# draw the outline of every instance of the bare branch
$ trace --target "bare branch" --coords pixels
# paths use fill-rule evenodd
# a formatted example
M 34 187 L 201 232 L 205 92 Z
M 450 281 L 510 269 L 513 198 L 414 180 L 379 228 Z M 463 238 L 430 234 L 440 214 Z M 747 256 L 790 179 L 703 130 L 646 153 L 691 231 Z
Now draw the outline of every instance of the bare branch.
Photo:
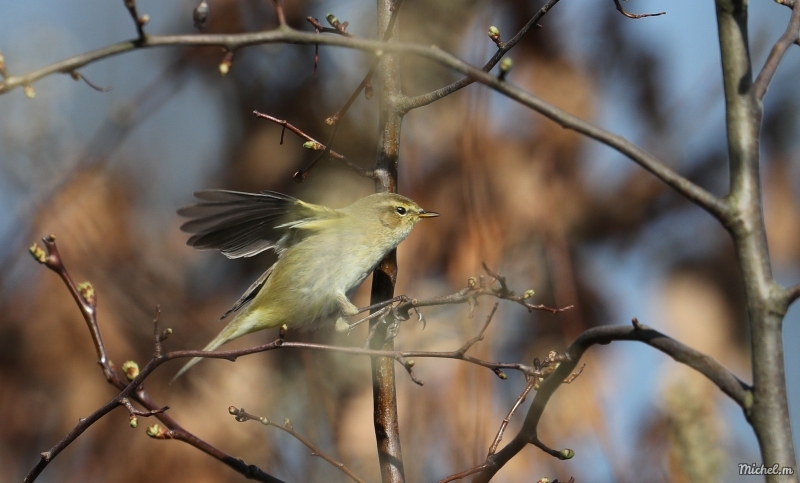
M 108 92 L 112 90 L 112 87 L 106 87 L 108 88 L 101 87 L 87 79 L 85 76 L 77 71 L 72 71 L 71 76 L 76 80 L 81 80 L 94 90 L 101 92 Z
M 494 39 L 493 33 L 490 29 L 490 37 L 498 46 L 498 50 L 486 64 L 480 69 L 485 72 L 489 72 L 499 63 L 506 53 L 512 49 L 529 31 L 542 27 L 537 23 L 545 14 L 557 4 L 559 0 L 548 0 L 516 35 L 507 42 L 501 42 L 499 30 L 497 30 L 497 40 Z M 461 89 L 475 82 L 476 79 L 468 76 L 458 80 L 449 85 L 428 93 L 412 97 L 407 97 L 400 103 L 404 112 L 428 105 Z M 502 45 L 498 44 L 499 40 Z
M 101 367 L 107 380 L 118 379 L 114 370 L 110 364 L 102 338 L 96 316 L 96 309 L 97 299 L 93 288 L 89 282 L 85 282 L 76 285 L 64 264 L 57 247 L 54 234 L 43 238 L 44 250 L 35 243 L 29 249 L 35 259 L 59 275 L 77 304 L 90 332 L 98 359 L 98 363 Z
M 636 19 L 665 15 L 667 13 L 663 11 L 658 13 L 646 14 L 632 14 L 624 10 L 619 0 L 614 0 L 615 6 L 618 11 L 627 18 Z
M 788 288 L 785 293 L 787 306 L 791 304 L 800 297 L 800 284 Z
M 488 451 L 487 458 L 494 454 L 495 454 L 497 448 L 502 440 L 505 430 L 511 419 L 518 408 L 525 400 L 527 395 L 534 387 L 537 383 L 537 381 L 532 379 L 517 399 L 508 414 L 503 420 L 499 429 Z
M 552 450 L 539 441 L 537 434 L 537 426 L 543 412 L 551 396 L 563 384 L 588 348 L 596 344 L 607 344 L 614 341 L 626 340 L 642 342 L 655 348 L 668 355 L 678 362 L 685 364 L 701 373 L 744 409 L 746 415 L 752 402 L 752 394 L 750 386 L 740 380 L 714 359 L 638 322 L 635 318 L 632 326 L 624 326 L 620 325 L 595 327 L 585 331 L 570 345 L 555 371 L 541 383 L 521 429 L 511 442 L 500 451 L 488 458 L 488 467 L 475 478 L 474 483 L 489 481 L 499 469 L 528 444 L 534 444 L 554 456 L 563 459 L 571 458 L 571 450 L 566 449 L 559 451 Z
M 94 423 L 120 405 L 118 398 L 115 398 L 110 401 L 87 417 L 80 419 L 78 424 L 54 446 L 51 449 L 40 454 L 40 459 L 23 480 L 24 483 L 32 483 L 41 473 L 53 458 L 54 458 Z
M 356 100 L 361 91 L 369 87 L 368 98 L 370 98 L 372 78 L 378 66 L 381 56 L 377 55 L 374 59 L 369 70 L 361 82 L 350 96 L 343 107 L 333 115 L 326 119 L 326 123 L 334 126 L 326 146 L 323 147 L 322 153 L 303 170 L 295 173 L 293 179 L 298 182 L 302 182 L 309 174 L 311 169 L 321 160 L 329 156 L 339 127 L 338 121 L 342 118 Z M 387 42 L 393 36 L 402 0 L 395 0 L 389 12 L 389 18 L 382 37 L 383 42 Z M 354 36 L 346 31 L 347 22 L 342 23 L 332 14 L 327 14 L 326 19 L 334 28 L 334 32 L 345 37 L 354 38 Z M 327 32 L 330 30 L 323 27 L 314 19 L 308 16 L 307 20 L 315 26 L 316 32 Z M 315 67 L 316 65 L 316 54 L 315 56 Z
M 144 41 L 146 37 L 144 30 L 144 26 L 149 20 L 149 15 L 142 15 L 140 16 L 137 9 L 136 0 L 124 0 L 125 7 L 126 7 L 135 25 L 138 35 L 139 41 Z
M 165 412 L 167 408 L 156 404 L 142 386 L 144 380 L 156 367 L 170 359 L 157 356 L 160 351 L 160 344 L 171 332 L 168 328 L 164 332 L 158 333 L 158 315 L 154 319 L 154 331 L 156 343 L 155 356 L 140 372 L 135 362 L 130 365 L 131 371 L 127 371 L 124 364 L 122 368 L 130 382 L 124 382 L 114 367 L 109 362 L 96 317 L 96 295 L 91 285 L 86 282 L 75 285 L 62 260 L 58 251 L 54 235 L 43 238 L 44 249 L 35 244 L 29 249 L 35 259 L 60 276 L 75 300 L 86 322 L 93 340 L 101 368 L 107 381 L 121 391 L 117 396 L 86 418 L 81 419 L 75 427 L 51 449 L 42 453 L 39 461 L 24 479 L 25 483 L 33 482 L 54 457 L 81 435 L 85 430 L 112 410 L 121 405 L 127 407 L 131 416 L 131 426 L 136 427 L 135 416 L 155 417 L 167 426 L 166 431 L 156 424 L 150 428 L 157 428 L 151 436 L 166 439 L 177 439 L 188 443 L 220 461 L 248 478 L 271 483 L 279 483 L 282 481 L 264 472 L 255 465 L 248 465 L 241 460 L 225 453 L 185 430 Z M 130 402 L 129 398 L 144 406 L 148 411 L 141 411 L 134 408 Z
M 273 0 L 274 7 L 279 26 L 284 27 L 286 24 L 286 20 L 284 11 L 283 6 L 283 0 Z
M 485 463 L 480 465 L 458 473 L 454 474 L 443 479 L 437 483 L 447 483 L 461 479 L 479 472 L 487 468 L 488 464 Z
M 11 76 L 0 82 L 0 94 L 21 86 L 30 86 L 32 82 L 42 77 L 60 72 L 68 73 L 78 68 L 101 59 L 139 48 L 185 45 L 203 46 L 218 45 L 230 51 L 251 45 L 271 43 L 321 44 L 358 49 L 378 55 L 385 53 L 398 53 L 420 56 L 456 70 L 481 83 L 532 109 L 564 127 L 585 135 L 617 150 L 653 174 L 688 199 L 707 211 L 728 226 L 735 222 L 726 203 L 677 173 L 653 156 L 624 138 L 613 134 L 566 112 L 513 85 L 483 71 L 437 48 L 397 42 L 385 42 L 338 36 L 326 36 L 302 32 L 285 27 L 276 31 L 222 35 L 147 36 L 144 41 L 134 41 L 122 42 L 65 60 L 21 76 Z
M 327 147 L 322 144 L 303 131 L 284 120 L 278 119 L 272 116 L 254 110 L 253 114 L 260 118 L 266 119 L 277 124 L 281 125 L 284 129 L 288 129 L 311 143 L 311 148 L 315 150 L 323 150 Z M 359 166 L 348 159 L 344 156 L 334 151 L 329 151 L 330 156 L 340 161 L 357 174 L 363 177 L 371 179 L 375 179 L 375 175 L 373 170 L 366 169 Z M 283 134 L 281 137 L 281 144 L 283 141 Z
M 364 483 L 364 481 L 342 463 L 337 461 L 322 451 L 307 439 L 295 431 L 290 421 L 286 419 L 283 425 L 274 423 L 265 417 L 256 416 L 246 412 L 244 408 L 239 409 L 231 405 L 228 410 L 231 415 L 235 416 L 236 421 L 242 422 L 250 420 L 257 421 L 267 426 L 275 427 L 291 435 L 307 447 L 312 451 L 311 455 L 320 457 L 344 473 L 357 483 Z
M 800 39 L 800 2 L 796 1 L 792 5 L 792 12 L 789 23 L 785 31 L 773 47 L 765 63 L 754 84 L 754 94 L 760 101 L 764 96 L 773 77 L 784 55 L 791 45 Z

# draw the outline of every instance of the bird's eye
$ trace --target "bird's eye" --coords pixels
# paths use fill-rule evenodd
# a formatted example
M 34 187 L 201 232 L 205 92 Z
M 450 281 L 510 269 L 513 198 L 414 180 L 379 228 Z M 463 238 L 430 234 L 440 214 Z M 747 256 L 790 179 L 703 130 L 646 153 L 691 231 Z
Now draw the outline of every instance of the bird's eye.
M 396 206 L 396 211 L 398 214 L 402 216 L 406 215 L 407 211 L 406 208 L 402 207 L 403 206 L 398 206 L 397 208 Z

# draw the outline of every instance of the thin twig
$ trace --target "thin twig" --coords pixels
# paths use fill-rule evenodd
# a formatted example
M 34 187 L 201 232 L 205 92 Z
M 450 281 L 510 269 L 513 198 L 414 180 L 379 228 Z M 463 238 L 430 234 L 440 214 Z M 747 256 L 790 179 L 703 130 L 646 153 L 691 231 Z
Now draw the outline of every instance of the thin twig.
M 326 119 L 326 123 L 334 126 L 327 143 L 320 154 L 304 169 L 295 173 L 293 179 L 298 182 L 302 182 L 318 162 L 331 155 L 331 148 L 338 132 L 339 125 L 338 121 L 342 118 L 352 105 L 362 90 L 371 85 L 372 78 L 380 60 L 381 55 L 377 55 L 374 59 L 368 72 L 341 109 L 331 116 Z M 383 34 L 382 41 L 387 42 L 391 38 L 399 13 L 399 8 L 403 0 L 396 0 L 390 14 L 390 17 L 386 29 Z M 354 36 L 345 30 L 346 24 L 340 23 L 336 17 L 330 14 L 326 18 L 334 28 L 334 32 L 342 36 L 349 38 L 354 38 Z M 315 20 L 312 20 L 310 16 L 307 20 L 314 25 L 317 32 L 327 32 L 328 30 L 323 27 Z
M 479 472 L 487 468 L 489 466 L 485 463 L 480 465 L 458 473 L 454 474 L 443 479 L 437 483 L 448 483 L 457 480 L 462 479 L 466 477 Z
M 667 14 L 663 11 L 658 13 L 644 14 L 632 14 L 624 10 L 619 0 L 614 0 L 615 5 L 617 10 L 624 16 L 631 19 L 639 19 L 649 17 L 661 16 Z
M 480 341 L 484 340 L 484 334 L 486 330 L 491 322 L 499 306 L 499 302 L 496 302 L 493 307 L 484 324 L 477 335 L 471 339 L 466 342 L 458 351 L 462 356 L 475 344 Z
M 286 20 L 284 11 L 283 6 L 283 0 L 273 0 L 274 7 L 279 26 L 286 26 Z
M 271 426 L 279 429 L 289 434 L 299 441 L 312 451 L 311 455 L 320 457 L 344 473 L 357 483 L 366 483 L 342 463 L 337 461 L 322 451 L 307 439 L 295 431 L 288 418 L 283 425 L 275 423 L 265 417 L 256 416 L 249 413 L 243 408 L 237 408 L 231 405 L 228 409 L 229 413 L 235 417 L 236 421 L 242 422 L 250 420 L 257 421 L 267 426 Z
M 311 25 L 315 27 L 316 32 L 321 33 L 327 33 L 342 34 L 338 30 L 331 28 L 323 26 L 318 20 L 310 16 L 306 18 L 306 19 Z
M 525 400 L 527 395 L 534 387 L 537 383 L 537 381 L 532 379 L 517 399 L 508 414 L 503 420 L 499 429 L 488 451 L 487 458 L 494 454 L 495 454 L 497 448 L 511 419 L 518 408 Z
M 124 0 L 125 7 L 126 7 L 134 23 L 136 28 L 139 41 L 143 41 L 146 39 L 146 35 L 144 31 L 144 25 L 149 21 L 149 17 L 145 15 L 144 16 L 140 16 L 137 9 L 136 0 Z
M 529 31 L 542 27 L 537 22 L 551 9 L 557 4 L 559 0 L 548 0 L 533 16 L 523 28 L 512 38 L 508 42 L 504 42 L 502 47 L 500 47 L 490 59 L 480 70 L 488 73 L 502 60 L 506 53 L 510 51 Z M 400 104 L 404 112 L 428 105 L 461 89 L 477 81 L 469 75 L 452 83 L 446 86 L 425 94 L 404 98 Z
M 597 344 L 604 345 L 614 341 L 637 341 L 642 342 L 670 356 L 675 360 L 694 369 L 702 374 L 742 407 L 746 415 L 752 402 L 752 387 L 740 380 L 712 357 L 695 350 L 633 319 L 633 325 L 618 325 L 595 327 L 585 331 L 569 346 L 555 371 L 542 382 L 529 409 L 522 427 L 515 437 L 501 450 L 488 458 L 488 466 L 474 479 L 472 483 L 487 483 L 496 473 L 504 465 L 528 444 L 533 444 L 555 457 L 565 459 L 572 457 L 572 450 L 565 449 L 560 451 L 550 449 L 538 439 L 537 427 L 542 414 L 548 402 L 556 390 L 564 383 L 588 348 Z
M 24 483 L 32 483 L 41 473 L 49 462 L 93 424 L 119 405 L 127 407 L 131 415 L 154 416 L 167 426 L 167 430 L 157 433 L 186 442 L 217 459 L 248 478 L 263 482 L 278 483 L 282 481 L 266 473 L 254 465 L 248 465 L 243 461 L 225 453 L 185 430 L 165 412 L 167 408 L 156 404 L 142 386 L 144 379 L 157 367 L 168 360 L 163 357 L 155 357 L 129 382 L 124 381 L 115 368 L 109 361 L 96 316 L 97 295 L 91 285 L 87 283 L 75 284 L 65 266 L 59 252 L 53 234 L 43 239 L 44 249 L 35 244 L 29 249 L 35 259 L 60 276 L 79 308 L 89 329 L 98 358 L 98 362 L 107 381 L 121 392 L 107 403 L 86 418 L 81 419 L 75 427 L 48 451 L 41 453 L 40 459 L 26 477 Z M 169 328 L 159 334 L 158 327 L 158 316 L 154 320 L 154 333 L 158 345 L 169 335 Z M 128 398 L 133 399 L 148 410 L 144 412 L 133 408 Z M 160 350 L 156 347 L 154 354 Z
M 753 87 L 756 98 L 760 100 L 764 97 L 774 75 L 785 53 L 791 45 L 799 40 L 800 28 L 800 1 L 794 1 L 792 8 L 792 13 L 789 22 L 785 31 L 773 47 L 761 71 L 755 81 Z
M 79 308 L 83 316 L 91 335 L 98 359 L 99 364 L 107 380 L 118 379 L 114 369 L 110 364 L 102 338 L 96 316 L 97 298 L 93 288 L 88 282 L 76 285 L 64 264 L 57 247 L 54 234 L 43 238 L 44 250 L 34 243 L 29 249 L 35 259 L 60 276 Z
M 254 115 L 260 118 L 266 119 L 279 125 L 293 132 L 302 138 L 312 143 L 314 143 L 315 149 L 325 149 L 325 146 L 320 143 L 305 132 L 289 123 L 285 120 L 278 119 L 272 116 L 257 111 L 253 111 Z M 351 161 L 344 156 L 334 151 L 330 151 L 330 155 L 344 164 L 359 175 L 369 179 L 375 179 L 374 171 L 367 169 L 361 167 Z
M 87 78 L 82 74 L 76 70 L 71 73 L 71 76 L 76 80 L 81 80 L 94 90 L 101 92 L 108 92 L 112 90 L 112 87 L 105 88 L 93 83 Z
M 474 304 L 481 296 L 491 296 L 499 299 L 512 301 L 527 308 L 529 312 L 536 310 L 554 313 L 559 313 L 573 308 L 573 305 L 558 308 L 554 308 L 539 304 L 531 304 L 525 301 L 533 295 L 533 291 L 527 291 L 520 296 L 508 288 L 505 277 L 495 272 L 483 264 L 484 270 L 493 278 L 488 284 L 484 279 L 481 284 L 474 276 L 468 280 L 467 287 L 451 295 L 433 297 L 426 299 L 410 299 L 404 295 L 383 303 L 391 303 L 395 301 L 401 302 L 395 309 L 405 319 L 409 319 L 409 311 L 420 307 L 467 303 Z M 377 304 L 360 310 L 376 308 Z M 493 287 L 494 282 L 498 282 L 501 287 Z

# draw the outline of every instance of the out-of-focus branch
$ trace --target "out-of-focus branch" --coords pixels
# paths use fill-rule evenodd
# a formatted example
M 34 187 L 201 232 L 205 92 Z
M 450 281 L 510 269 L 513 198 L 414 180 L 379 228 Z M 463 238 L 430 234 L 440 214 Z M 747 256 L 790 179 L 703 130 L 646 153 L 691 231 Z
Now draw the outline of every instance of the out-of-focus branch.
M 465 478 L 466 477 L 477 473 L 485 469 L 489 466 L 485 463 L 480 465 L 449 476 L 445 478 L 438 481 L 438 483 L 447 483 Z
M 541 363 L 537 360 L 534 361 L 534 365 L 537 370 L 541 370 L 541 373 L 530 377 L 526 376 L 529 379 L 526 387 L 517 399 L 506 417 L 502 422 L 500 427 L 489 449 L 485 462 L 479 465 L 461 472 L 452 475 L 439 481 L 438 483 L 445 483 L 461 479 L 465 477 L 491 468 L 492 464 L 489 459 L 495 452 L 511 419 L 519 407 L 525 400 L 526 397 L 532 389 L 538 389 L 540 384 L 543 379 L 550 376 L 555 370 L 562 358 L 552 350 L 547 358 Z M 585 365 L 578 370 L 563 381 L 565 383 L 570 383 L 580 375 Z M 573 454 L 571 450 L 567 450 L 571 456 Z
M 510 422 L 511 419 L 520 405 L 524 402 L 529 393 L 539 382 L 535 380 L 531 380 L 515 402 L 508 414 L 503 420 L 499 429 L 488 451 L 487 458 L 495 453 L 499 444 L 502 440 L 505 430 Z
M 482 68 L 480 69 L 488 73 L 527 33 L 534 29 L 542 27 L 537 23 L 545 14 L 557 4 L 559 0 L 548 0 L 534 15 L 522 29 L 512 38 L 506 42 L 500 41 L 500 32 L 495 28 L 489 31 L 490 38 L 498 45 L 498 50 Z M 475 79 L 467 76 L 437 90 L 424 94 L 406 98 L 402 100 L 401 107 L 405 112 L 428 105 L 461 89 L 475 82 Z
M 322 44 L 357 49 L 377 55 L 392 53 L 416 55 L 454 69 L 541 114 L 562 126 L 594 139 L 622 153 L 663 181 L 682 195 L 710 213 L 728 226 L 735 222 L 728 206 L 721 200 L 677 173 L 653 156 L 624 138 L 609 132 L 564 111 L 513 85 L 477 68 L 438 48 L 397 42 L 385 42 L 338 36 L 327 36 L 297 31 L 286 26 L 278 30 L 243 34 L 154 36 L 147 36 L 144 41 L 129 41 L 116 44 L 70 58 L 24 75 L 7 77 L 0 84 L 0 94 L 20 86 L 30 86 L 33 81 L 54 73 L 69 73 L 78 68 L 101 59 L 139 48 L 186 45 L 203 46 L 221 46 L 229 51 L 252 45 L 271 43 Z M 399 97 L 395 101 L 402 113 L 403 103 Z
M 311 169 L 321 160 L 329 156 L 339 128 L 339 121 L 347 112 L 363 90 L 369 88 L 367 97 L 371 99 L 372 85 L 372 79 L 382 57 L 378 54 L 373 60 L 369 70 L 363 79 L 347 100 L 342 108 L 334 114 L 326 119 L 326 124 L 334 126 L 327 142 L 327 146 L 323 146 L 323 150 L 304 170 L 296 172 L 293 177 L 298 182 L 302 182 L 309 174 Z M 393 0 L 393 5 L 388 11 L 388 21 L 383 32 L 382 41 L 387 43 L 395 33 L 395 27 L 400 8 L 403 0 Z M 333 14 L 329 14 L 325 17 L 334 28 L 333 32 L 349 38 L 355 37 L 346 31 L 347 22 L 341 23 Z M 318 32 L 330 32 L 309 16 L 308 20 Z
M 785 31 L 773 47 L 765 63 L 754 84 L 754 94 L 758 100 L 763 98 L 774 75 L 784 55 L 789 48 L 800 39 L 800 2 L 794 1 L 792 7 L 792 13 L 789 22 Z
M 661 16 L 667 14 L 664 11 L 656 13 L 646 14 L 632 14 L 624 10 L 619 0 L 614 0 L 615 6 L 618 11 L 624 16 L 628 18 L 635 19 L 639 19 L 649 17 Z
M 278 119 L 272 116 L 254 110 L 253 114 L 260 118 L 266 119 L 279 125 L 293 132 L 302 138 L 307 140 L 306 146 L 310 149 L 317 150 L 323 150 L 327 147 L 320 143 L 305 132 L 289 123 L 285 120 Z M 334 151 L 329 151 L 330 156 L 340 161 L 357 174 L 363 177 L 375 180 L 375 175 L 373 170 L 366 169 L 359 166 L 348 159 L 344 156 Z M 281 144 L 283 141 L 283 132 L 281 138 Z
M 136 3 L 136 0 L 124 0 L 125 7 L 126 7 L 135 25 L 137 32 L 139 41 L 144 41 L 146 37 L 144 30 L 144 25 L 148 23 L 149 19 L 149 15 L 139 15 Z
M 88 327 L 98 356 L 98 362 L 107 381 L 121 392 L 110 401 L 87 417 L 82 419 L 68 434 L 51 449 L 42 453 L 39 461 L 24 479 L 25 483 L 33 482 L 49 463 L 55 457 L 93 424 L 118 406 L 124 406 L 129 410 L 132 428 L 137 426 L 136 416 L 155 417 L 165 424 L 166 429 L 154 424 L 147 430 L 150 436 L 162 439 L 177 439 L 188 443 L 222 462 L 248 478 L 270 483 L 278 483 L 282 481 L 264 472 L 254 465 L 248 465 L 241 460 L 225 453 L 185 430 L 165 412 L 168 407 L 162 407 L 153 401 L 142 385 L 143 381 L 154 369 L 167 360 L 161 354 L 161 343 L 171 332 L 169 328 L 162 332 L 158 331 L 158 316 L 154 318 L 155 356 L 141 372 L 136 365 L 126 363 L 122 368 L 130 382 L 125 382 L 108 358 L 96 316 L 96 295 L 92 286 L 87 282 L 75 284 L 65 266 L 58 251 L 54 235 L 43 239 L 44 249 L 35 244 L 29 249 L 35 259 L 60 276 L 75 300 Z M 130 398 L 145 407 L 147 411 L 137 410 L 131 405 Z
M 595 344 L 607 344 L 611 342 L 625 340 L 642 342 L 663 352 L 677 361 L 697 370 L 729 396 L 747 412 L 753 399 L 750 386 L 740 380 L 713 358 L 689 347 L 633 319 L 633 326 L 602 326 L 589 329 L 584 332 L 569 346 L 555 371 L 542 382 L 529 409 L 522 427 L 516 436 L 501 450 L 487 459 L 488 466 L 473 479 L 473 483 L 487 483 L 505 464 L 528 444 L 534 444 L 555 457 L 566 459 L 572 456 L 571 450 L 554 451 L 548 448 L 538 440 L 537 429 L 538 423 L 547 404 L 551 397 L 575 368 L 585 351 Z
M 283 6 L 283 0 L 273 0 L 274 7 L 279 26 L 284 27 L 286 24 L 286 20 L 284 11 Z
M 800 297 L 800 283 L 786 290 L 785 294 L 787 307 Z
M 228 409 L 230 414 L 235 416 L 236 421 L 242 422 L 250 420 L 257 421 L 267 426 L 271 426 L 279 429 L 289 434 L 299 441 L 312 451 L 311 455 L 320 457 L 344 473 L 354 481 L 358 483 L 366 483 L 342 463 L 337 461 L 322 451 L 306 438 L 294 430 L 293 426 L 287 418 L 283 424 L 277 424 L 265 417 L 256 416 L 246 412 L 244 408 L 237 408 L 231 405 Z

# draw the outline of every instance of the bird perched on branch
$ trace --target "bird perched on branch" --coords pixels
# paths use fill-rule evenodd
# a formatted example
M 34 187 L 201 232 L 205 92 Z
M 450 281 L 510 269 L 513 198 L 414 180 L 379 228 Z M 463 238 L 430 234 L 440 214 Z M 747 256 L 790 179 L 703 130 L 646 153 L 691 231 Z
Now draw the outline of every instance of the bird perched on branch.
M 248 193 L 222 190 L 203 190 L 194 194 L 199 202 L 180 209 L 178 214 L 191 219 L 181 226 L 182 231 L 193 234 L 186 243 L 194 248 L 219 250 L 229 258 L 250 257 L 269 249 L 275 249 L 279 259 L 252 285 L 223 317 L 235 312 L 235 317 L 203 350 L 211 351 L 232 340 L 252 332 L 284 325 L 293 328 L 318 324 L 321 319 L 338 314 L 337 327 L 348 327 L 341 317 L 356 315 L 360 310 L 348 300 L 352 294 L 383 258 L 401 242 L 421 219 L 438 216 L 438 212 L 427 212 L 411 199 L 392 193 L 377 193 L 363 198 L 344 208 L 337 209 L 311 204 L 277 192 Z M 201 359 L 194 358 L 181 369 L 173 380 L 178 378 Z

